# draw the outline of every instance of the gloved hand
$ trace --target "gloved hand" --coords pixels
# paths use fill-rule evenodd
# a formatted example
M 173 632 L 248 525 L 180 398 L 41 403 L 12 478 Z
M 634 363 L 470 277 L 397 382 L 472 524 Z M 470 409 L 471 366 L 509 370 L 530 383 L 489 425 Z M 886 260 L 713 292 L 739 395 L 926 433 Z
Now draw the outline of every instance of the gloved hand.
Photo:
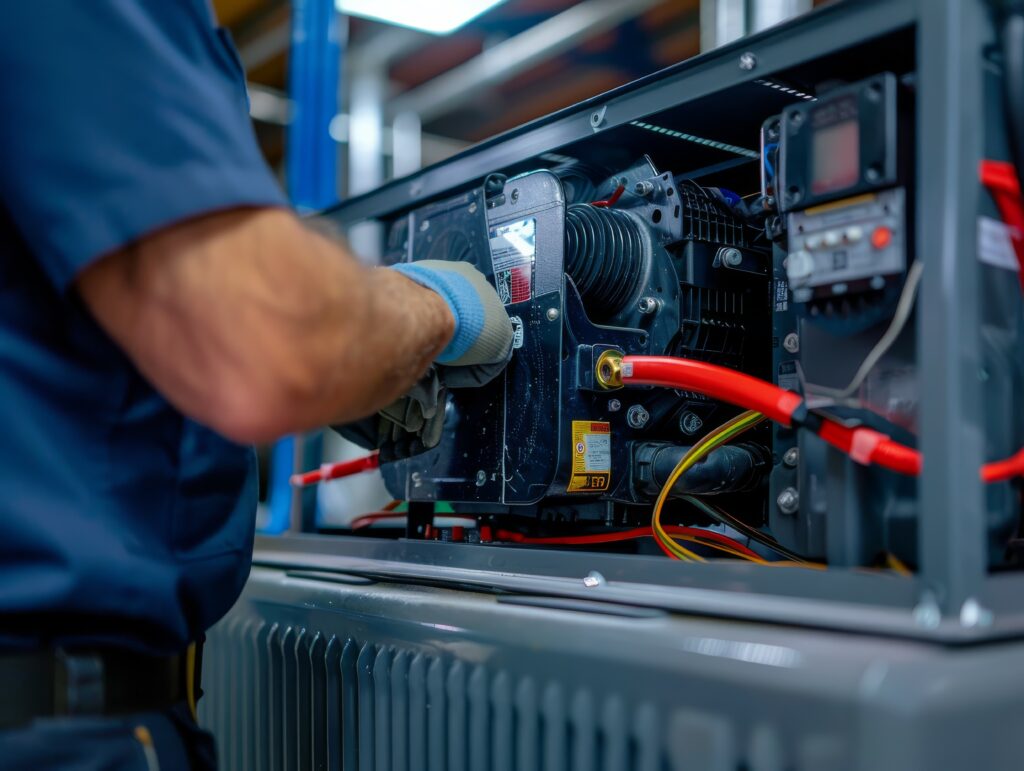
M 448 304 L 455 320 L 455 332 L 450 342 L 437 358 L 436 363 L 443 366 L 442 380 L 450 387 L 461 387 L 485 384 L 498 375 L 510 359 L 513 340 L 513 328 L 506 311 L 494 288 L 482 273 L 469 263 L 438 260 L 424 260 L 416 262 L 400 264 L 392 267 L 417 283 L 438 293 Z

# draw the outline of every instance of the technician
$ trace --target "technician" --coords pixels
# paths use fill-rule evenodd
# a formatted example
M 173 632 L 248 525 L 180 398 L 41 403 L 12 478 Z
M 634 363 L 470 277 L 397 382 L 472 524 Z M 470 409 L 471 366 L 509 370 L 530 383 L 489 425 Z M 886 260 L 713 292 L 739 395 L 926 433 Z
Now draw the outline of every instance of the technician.
M 343 247 L 311 232 L 292 214 L 258 151 L 247 113 L 244 77 L 236 53 L 215 22 L 207 0 L 34 0 L 4 3 L 0 12 L 0 454 L 0 767 L 7 769 L 158 769 L 213 768 L 212 740 L 194 722 L 186 703 L 195 698 L 192 658 L 184 653 L 236 600 L 249 572 L 256 501 L 254 442 L 372 414 L 407 392 L 432 362 L 500 369 L 510 353 L 512 328 L 496 294 L 481 274 L 466 264 L 372 270 L 359 264 Z

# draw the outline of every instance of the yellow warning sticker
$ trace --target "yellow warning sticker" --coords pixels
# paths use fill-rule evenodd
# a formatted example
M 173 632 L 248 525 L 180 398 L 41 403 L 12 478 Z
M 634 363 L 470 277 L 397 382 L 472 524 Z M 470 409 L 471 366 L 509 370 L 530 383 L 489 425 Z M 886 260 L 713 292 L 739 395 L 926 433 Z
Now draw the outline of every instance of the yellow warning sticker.
M 610 488 L 611 472 L 611 433 L 610 422 L 572 421 L 572 440 L 573 448 L 571 477 L 567 489 L 568 493 L 590 493 L 605 492 Z

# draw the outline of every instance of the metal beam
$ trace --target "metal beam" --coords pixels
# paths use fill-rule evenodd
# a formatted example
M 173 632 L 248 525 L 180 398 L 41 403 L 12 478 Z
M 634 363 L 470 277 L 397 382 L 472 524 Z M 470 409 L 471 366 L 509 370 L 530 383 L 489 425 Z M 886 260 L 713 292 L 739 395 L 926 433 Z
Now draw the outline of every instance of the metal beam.
M 611 29 L 657 5 L 661 0 L 587 0 L 513 37 L 496 44 L 477 56 L 394 100 L 391 106 L 391 113 L 411 112 L 418 114 L 425 123 L 470 102 L 481 93 L 542 62 L 567 51 L 584 41 Z

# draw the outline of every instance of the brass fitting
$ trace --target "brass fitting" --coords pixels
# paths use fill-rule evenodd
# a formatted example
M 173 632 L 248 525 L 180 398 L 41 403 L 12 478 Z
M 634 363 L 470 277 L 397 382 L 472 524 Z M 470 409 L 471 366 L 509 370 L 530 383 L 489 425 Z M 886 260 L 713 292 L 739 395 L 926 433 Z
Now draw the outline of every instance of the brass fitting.
M 622 374 L 622 361 L 623 355 L 620 351 L 612 350 L 606 350 L 598 357 L 595 368 L 595 380 L 600 387 L 607 390 L 615 389 L 623 387 Z

